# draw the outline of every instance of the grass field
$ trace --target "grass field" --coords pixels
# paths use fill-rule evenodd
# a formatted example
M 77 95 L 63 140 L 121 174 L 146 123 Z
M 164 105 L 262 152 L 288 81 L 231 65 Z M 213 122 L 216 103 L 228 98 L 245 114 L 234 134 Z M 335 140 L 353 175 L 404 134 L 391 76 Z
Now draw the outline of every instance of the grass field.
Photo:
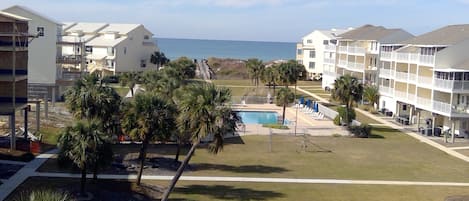
M 61 129 L 55 127 L 44 125 L 40 128 L 40 132 L 42 135 L 42 142 L 48 144 L 53 145 L 57 144 L 57 141 L 59 133 Z

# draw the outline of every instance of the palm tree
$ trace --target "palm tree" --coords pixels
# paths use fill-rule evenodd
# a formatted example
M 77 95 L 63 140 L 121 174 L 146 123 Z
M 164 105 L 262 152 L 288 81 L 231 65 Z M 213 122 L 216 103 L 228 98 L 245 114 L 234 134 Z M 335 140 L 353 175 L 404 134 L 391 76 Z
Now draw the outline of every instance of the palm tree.
M 193 60 L 186 57 L 181 57 L 176 60 L 170 62 L 167 66 L 168 68 L 172 68 L 176 70 L 179 74 L 181 79 L 191 79 L 195 77 L 196 67 L 196 65 Z
M 99 131 L 105 133 L 109 136 L 116 131 L 117 124 L 116 124 L 119 111 L 118 109 L 121 101 L 120 97 L 114 89 L 108 86 L 103 85 L 95 74 L 84 76 L 82 80 L 78 80 L 72 88 L 66 92 L 66 105 L 77 120 L 86 119 L 90 122 L 92 119 L 99 120 Z M 107 144 L 103 144 L 102 146 L 95 149 L 97 156 L 92 164 L 94 165 L 93 170 L 93 177 L 96 181 L 99 166 L 110 164 L 112 157 L 112 150 Z
M 140 185 L 148 145 L 152 141 L 166 141 L 170 136 L 176 126 L 175 117 L 176 110 L 174 106 L 163 99 L 150 92 L 136 95 L 134 100 L 130 103 L 129 103 L 125 109 L 125 117 L 123 120 L 122 125 L 127 134 L 128 134 L 135 140 L 142 141 L 142 146 L 140 150 L 140 168 L 137 180 L 137 184 Z
M 81 120 L 76 122 L 73 127 L 66 127 L 64 131 L 61 134 L 58 139 L 58 145 L 60 152 L 59 157 L 63 158 L 67 158 L 71 160 L 77 167 L 81 169 L 81 180 L 80 191 L 82 195 L 85 193 L 86 176 L 87 170 L 88 165 L 95 162 L 98 157 L 97 150 L 101 145 L 105 144 L 108 139 L 106 135 L 101 131 L 101 126 L 99 120 L 94 119 L 92 120 Z
M 171 191 L 172 191 L 194 153 L 202 138 L 209 136 L 213 137 L 213 141 L 209 146 L 209 151 L 215 154 L 222 150 L 223 146 L 223 138 L 225 134 L 234 132 L 240 119 L 238 115 L 230 107 L 227 103 L 230 101 L 231 93 L 229 89 L 223 88 L 218 88 L 212 84 L 205 83 L 200 85 L 191 85 L 187 87 L 186 93 L 182 93 L 182 96 L 178 98 L 178 103 L 180 114 L 177 119 L 178 123 L 178 128 L 181 130 L 186 130 L 191 132 L 192 140 L 193 143 L 183 162 L 182 162 L 169 186 L 164 193 L 161 200 L 167 200 Z
M 125 72 L 121 74 L 120 78 L 120 82 L 122 86 L 127 86 L 129 89 L 133 98 L 134 95 L 134 88 L 136 84 L 140 83 L 141 79 L 141 74 L 137 72 L 133 71 L 129 72 Z
M 277 98 L 277 104 L 279 105 L 283 105 L 283 112 L 282 119 L 282 123 L 285 124 L 285 119 L 286 105 L 290 104 L 290 103 L 294 102 L 295 96 L 295 94 L 288 88 L 282 88 L 278 91 Z
M 363 92 L 363 86 L 361 82 L 356 78 L 349 75 L 346 75 L 342 76 L 334 82 L 334 88 L 332 91 L 332 98 L 336 100 L 342 102 L 340 103 L 345 104 L 347 114 L 345 118 L 347 124 L 351 122 L 352 121 L 349 117 L 348 112 L 350 112 L 353 108 L 353 104 L 361 99 Z
M 303 65 L 302 64 L 298 64 L 297 61 L 293 60 L 289 60 L 288 62 L 280 64 L 278 67 L 278 75 L 277 73 L 279 83 L 283 85 L 288 88 L 291 85 L 295 85 L 299 79 L 303 78 L 305 75 L 305 69 Z
M 363 93 L 363 98 L 368 101 L 368 103 L 374 107 L 374 104 L 378 105 L 379 103 L 379 96 L 380 96 L 378 87 L 374 85 L 372 85 L 364 88 Z
M 166 57 L 164 53 L 159 51 L 156 51 L 151 55 L 150 62 L 156 65 L 157 65 L 157 70 L 159 70 L 161 66 L 163 66 L 171 61 Z
M 246 63 L 246 66 L 250 75 L 250 76 L 256 87 L 259 85 L 259 81 L 262 76 L 263 71 L 265 67 L 262 61 L 263 60 L 253 59 L 248 59 Z

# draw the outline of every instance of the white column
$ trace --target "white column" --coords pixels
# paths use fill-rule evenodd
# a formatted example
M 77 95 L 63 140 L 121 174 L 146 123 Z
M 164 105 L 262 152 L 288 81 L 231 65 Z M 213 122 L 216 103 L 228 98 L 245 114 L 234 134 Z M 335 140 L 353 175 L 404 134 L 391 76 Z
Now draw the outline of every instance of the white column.
M 455 139 L 455 124 L 454 120 L 451 120 L 451 143 L 454 143 Z

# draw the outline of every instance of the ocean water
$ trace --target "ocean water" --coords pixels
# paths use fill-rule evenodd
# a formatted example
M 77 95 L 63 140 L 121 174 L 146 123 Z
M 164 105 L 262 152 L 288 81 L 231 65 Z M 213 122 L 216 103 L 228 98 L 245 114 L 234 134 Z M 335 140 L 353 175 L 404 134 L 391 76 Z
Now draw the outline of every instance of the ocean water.
M 182 56 L 185 56 L 194 59 L 199 59 L 211 57 L 242 59 L 257 58 L 265 61 L 269 61 L 282 59 L 286 60 L 295 59 L 296 47 L 296 43 L 280 42 L 266 42 L 244 41 L 211 40 L 187 39 L 179 39 L 157 38 L 156 40 L 159 48 L 169 59 L 173 60 Z

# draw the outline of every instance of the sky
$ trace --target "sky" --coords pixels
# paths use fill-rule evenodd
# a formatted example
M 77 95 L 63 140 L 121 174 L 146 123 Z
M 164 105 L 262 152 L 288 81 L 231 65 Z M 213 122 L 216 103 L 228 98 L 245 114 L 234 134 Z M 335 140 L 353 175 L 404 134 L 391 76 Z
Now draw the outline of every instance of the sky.
M 469 0 L 98 0 L 0 0 L 0 9 L 15 5 L 25 6 L 59 22 L 97 22 L 120 23 L 135 23 L 142 24 L 160 38 L 176 38 L 263 41 L 296 42 L 300 41 L 301 37 L 316 29 L 322 29 L 358 27 L 367 24 L 379 25 L 389 28 L 402 28 L 415 35 L 421 34 L 449 24 L 469 24 Z

